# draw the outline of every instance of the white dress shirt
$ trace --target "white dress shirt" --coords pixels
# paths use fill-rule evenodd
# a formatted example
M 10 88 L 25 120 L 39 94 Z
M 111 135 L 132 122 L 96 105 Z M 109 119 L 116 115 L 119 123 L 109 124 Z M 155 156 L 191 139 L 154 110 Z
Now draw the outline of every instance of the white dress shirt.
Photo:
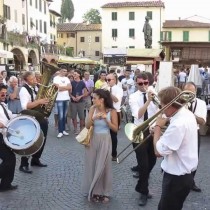
M 8 122 L 9 121 L 4 112 L 4 110 L 0 104 L 0 122 L 4 125 L 6 126 Z M 6 108 L 4 109 L 6 109 L 10 119 L 11 119 L 17 115 L 15 114 L 13 115 L 11 111 L 8 109 L 7 105 L 3 102 L 0 103 Z
M 113 85 L 115 86 L 111 87 L 111 94 L 117 98 L 118 100 L 118 102 L 114 102 L 113 100 L 113 105 L 117 112 L 120 112 L 121 110 L 120 111 L 121 105 L 123 94 L 123 89 L 118 86 L 119 85 Z
M 195 115 L 200 118 L 202 118 L 206 123 L 207 115 L 207 107 L 205 101 L 202 100 L 198 98 L 196 98 L 194 102 L 192 104 L 192 111 L 194 114 Z M 198 125 L 198 130 L 199 128 L 199 123 Z
M 129 96 L 129 104 L 131 108 L 132 115 L 134 118 L 134 123 L 135 125 L 139 125 L 144 122 L 144 115 L 140 118 L 138 120 L 138 112 L 140 108 L 144 105 L 144 97 L 143 93 L 138 90 L 139 91 L 137 91 Z M 158 107 L 152 102 L 151 101 L 148 107 L 147 106 L 148 118 L 149 118 L 153 116 L 153 115 L 157 113 L 158 109 Z M 148 95 L 146 94 L 147 99 L 148 99 Z
M 20 99 L 21 106 L 23 110 L 27 109 L 27 105 L 29 102 L 33 102 L 31 100 L 31 96 L 26 88 L 24 86 L 22 87 L 21 87 L 19 95 Z M 33 93 L 33 97 L 35 101 L 36 95 L 34 91 L 32 86 L 28 86 L 32 89 Z
M 197 123 L 195 118 L 192 112 L 183 107 L 171 118 L 169 126 L 160 138 L 156 144 L 156 148 L 159 154 L 164 157 L 164 159 L 161 164 L 162 169 L 166 172 L 173 175 L 178 175 L 190 174 L 191 172 L 196 170 L 198 163 L 198 140 Z

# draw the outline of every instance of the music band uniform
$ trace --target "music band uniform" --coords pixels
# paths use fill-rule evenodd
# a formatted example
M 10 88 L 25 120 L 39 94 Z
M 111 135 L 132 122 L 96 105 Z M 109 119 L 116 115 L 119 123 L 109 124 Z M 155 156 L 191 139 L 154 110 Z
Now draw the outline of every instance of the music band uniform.
M 144 196 L 146 200 L 149 192 L 148 185 L 150 184 L 148 183 L 149 175 L 154 166 L 156 162 L 156 157 L 154 153 L 153 143 L 153 139 L 152 136 L 145 142 L 135 151 L 136 153 L 137 160 L 139 173 L 139 179 L 135 189 L 137 192 L 141 193 L 141 196 Z M 147 94 L 142 92 L 139 90 L 134 93 L 130 95 L 129 102 L 130 108 L 131 106 L 132 115 L 134 118 L 134 123 L 135 125 L 139 125 L 143 123 L 146 119 L 152 117 L 158 110 L 157 106 L 151 101 L 147 108 L 147 109 L 144 114 L 141 118 L 138 118 L 138 114 L 139 110 L 145 103 L 146 102 L 145 97 L 148 99 L 148 98 Z M 148 136 L 149 130 L 147 130 L 144 134 L 144 136 Z M 142 206 L 147 204 L 143 202 Z M 145 116 L 145 113 L 147 113 L 147 116 Z M 134 145 L 137 146 L 138 144 Z
M 37 115 L 34 116 L 39 123 L 40 125 L 40 127 L 44 135 L 44 141 L 42 146 L 39 151 L 32 155 L 31 165 L 36 165 L 42 167 L 46 167 L 47 165 L 42 164 L 39 159 L 40 159 L 41 156 L 46 142 L 47 133 L 48 129 L 48 120 L 43 116 L 40 117 L 41 114 L 40 113 L 36 113 L 39 115 L 35 116 Z M 27 104 L 34 101 L 36 97 L 36 93 L 38 92 L 38 88 L 37 87 L 33 87 L 29 85 L 26 83 L 21 89 L 19 94 L 20 98 L 21 105 L 23 110 L 21 113 L 26 114 L 28 114 L 27 109 Z M 21 168 L 26 167 L 24 171 L 22 171 L 27 173 L 29 164 L 28 161 L 29 157 L 21 157 L 21 162 L 20 169 L 21 171 Z M 39 116 L 39 117 L 36 116 L 40 115 Z M 28 172 L 31 173 L 31 171 Z
M 192 171 L 196 170 L 198 163 L 198 156 L 197 149 L 198 151 L 197 136 L 197 125 L 195 117 L 186 107 L 179 108 L 175 105 L 171 105 L 166 109 L 164 110 L 164 114 L 170 119 L 170 123 L 166 130 L 161 137 L 161 128 L 166 124 L 167 120 L 163 118 L 159 117 L 156 121 L 156 125 L 154 129 L 154 145 L 156 156 L 164 158 L 161 164 L 161 167 L 164 173 L 163 177 L 162 186 L 162 192 L 160 201 L 158 206 L 158 210 L 181 210 L 184 202 L 186 198 L 189 193 L 193 183 Z M 180 90 L 174 87 L 170 87 L 160 91 L 158 95 L 159 95 L 162 107 L 166 105 L 169 102 L 162 103 L 161 95 L 162 93 L 162 97 L 168 97 L 170 101 L 179 94 Z M 177 95 L 173 94 L 177 92 Z
M 0 134 L 0 158 L 2 161 L 0 165 L 0 176 L 1 180 L 0 187 L 0 191 L 12 190 L 17 188 L 17 186 L 12 186 L 11 184 L 14 178 L 15 169 L 16 161 L 16 157 L 14 153 L 12 151 L 4 142 L 3 136 L 1 132 Z M 16 116 L 10 111 L 5 103 L 1 102 L 0 107 L 0 122 L 5 126 L 7 125 L 8 121 L 12 118 Z M 4 88 L 0 87 L 0 90 Z M 6 90 L 6 86 L 5 85 L 5 90 Z

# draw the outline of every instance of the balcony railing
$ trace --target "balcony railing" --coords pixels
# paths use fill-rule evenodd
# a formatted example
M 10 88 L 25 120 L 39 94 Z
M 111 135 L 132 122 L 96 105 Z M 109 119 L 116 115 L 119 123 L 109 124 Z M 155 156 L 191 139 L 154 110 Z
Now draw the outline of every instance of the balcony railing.
M 57 45 L 53 44 L 44 44 L 46 45 L 41 45 L 41 52 L 44 54 L 61 54 L 65 55 L 66 53 L 66 49 L 62 46 Z

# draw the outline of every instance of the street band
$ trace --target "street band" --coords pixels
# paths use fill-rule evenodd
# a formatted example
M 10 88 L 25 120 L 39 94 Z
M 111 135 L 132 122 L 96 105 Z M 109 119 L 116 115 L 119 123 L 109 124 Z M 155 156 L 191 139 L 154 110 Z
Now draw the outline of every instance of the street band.
M 121 116 L 121 107 L 128 96 L 128 102 L 131 110 L 133 123 L 136 129 L 145 124 L 149 126 L 141 132 L 145 141 L 139 142 L 133 139 L 133 145 L 137 162 L 137 166 L 131 167 L 132 171 L 138 172 L 134 175 L 138 180 L 135 189 L 140 195 L 138 204 L 144 207 L 152 196 L 149 191 L 149 177 L 158 157 L 162 157 L 161 168 L 163 172 L 162 189 L 162 193 L 158 206 L 158 210 L 181 210 L 185 200 L 191 190 L 198 192 L 202 191 L 195 183 L 194 178 L 198 164 L 198 157 L 200 146 L 199 126 L 204 125 L 206 121 L 207 113 L 207 108 L 205 102 L 200 99 L 196 98 L 196 86 L 193 82 L 189 82 L 183 85 L 184 92 L 177 88 L 172 86 L 164 88 L 157 93 L 151 88 L 149 88 L 150 80 L 147 73 L 140 73 L 132 78 L 128 68 L 125 73 L 125 77 L 122 81 L 122 87 L 118 85 L 118 78 L 117 74 L 102 72 L 100 74 L 100 78 L 96 84 L 92 96 L 93 106 L 88 109 L 88 117 L 86 123 L 86 128 L 94 127 L 94 130 L 90 146 L 85 148 L 85 175 L 83 179 L 83 190 L 87 194 L 89 201 L 106 203 L 110 200 L 109 196 L 112 188 L 112 178 L 111 161 L 117 161 L 117 149 L 118 141 L 117 134 L 120 126 Z M 16 160 L 14 152 L 4 143 L 3 130 L 0 135 L 0 157 L 3 161 L 0 165 L 0 192 L 17 189 L 17 186 L 11 184 L 13 180 L 14 176 Z M 49 98 L 35 99 L 38 89 L 35 75 L 31 72 L 27 72 L 22 76 L 26 83 L 20 88 L 19 98 L 23 111 L 20 113 L 28 115 L 36 107 L 40 105 L 45 105 L 49 103 Z M 21 161 L 19 171 L 26 173 L 32 173 L 29 167 L 29 157 L 32 156 L 31 162 L 31 166 L 46 167 L 46 164 L 41 163 L 40 158 L 46 142 L 48 127 L 48 120 L 46 116 L 40 117 L 35 116 L 43 134 L 43 142 L 39 150 L 33 154 L 21 157 Z M 7 87 L 0 83 L 0 128 L 5 129 L 9 120 L 14 117 L 5 103 Z M 72 92 L 66 98 L 61 100 L 69 101 L 69 96 L 74 103 L 76 109 L 79 103 L 75 101 L 76 93 Z M 62 115 L 62 130 L 59 123 L 59 133 L 66 136 L 64 115 Z M 70 91 L 76 89 L 78 85 L 70 85 L 68 80 L 65 90 L 67 95 Z M 85 98 L 89 92 L 81 80 L 82 86 L 80 96 Z M 76 114 L 72 118 L 75 131 L 77 133 L 77 123 Z M 158 114 L 154 124 L 150 126 L 147 122 Z M 82 116 L 80 119 L 80 130 L 84 126 L 82 121 L 85 121 Z M 84 116 L 84 110 L 80 110 L 81 115 Z M 75 73 L 81 76 L 79 69 Z M 15 135 L 21 137 L 17 131 Z M 62 78 L 65 77 L 63 73 Z M 162 129 L 166 127 L 164 131 Z

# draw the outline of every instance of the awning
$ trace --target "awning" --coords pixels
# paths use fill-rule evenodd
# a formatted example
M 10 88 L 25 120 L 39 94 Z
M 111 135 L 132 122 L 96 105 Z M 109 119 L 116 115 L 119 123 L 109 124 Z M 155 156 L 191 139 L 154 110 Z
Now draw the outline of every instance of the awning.
M 1 50 L 0 48 L 0 58 L 14 59 L 13 58 L 13 53 L 9 51 Z
M 59 56 L 59 58 L 58 63 L 62 63 L 75 64 L 98 64 L 99 62 L 86 58 L 75 57 L 63 56 Z
M 132 60 L 134 61 L 130 60 L 125 62 L 127 63 L 125 64 L 132 65 L 142 64 L 147 65 L 152 65 L 154 62 L 154 60 Z
M 152 58 L 156 58 L 160 57 L 160 53 L 164 50 L 160 49 L 141 49 L 129 48 L 131 49 L 127 49 L 127 57 L 137 57 Z

